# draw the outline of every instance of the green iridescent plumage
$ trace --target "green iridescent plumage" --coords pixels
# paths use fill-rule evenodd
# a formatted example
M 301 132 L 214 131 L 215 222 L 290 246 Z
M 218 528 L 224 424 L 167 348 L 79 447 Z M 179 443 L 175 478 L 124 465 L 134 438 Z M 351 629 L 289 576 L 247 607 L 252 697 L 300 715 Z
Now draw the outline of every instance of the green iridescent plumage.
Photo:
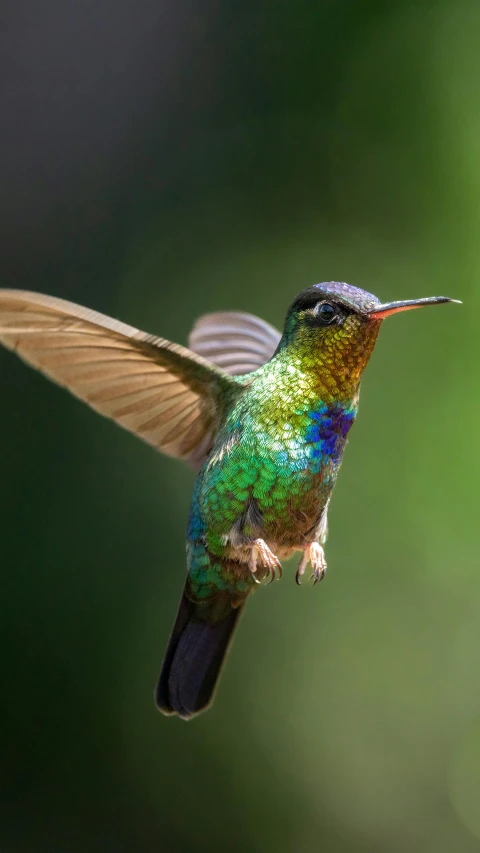
M 187 349 L 153 337 L 97 313 L 60 300 L 31 293 L 0 291 L 0 341 L 96 409 L 163 451 L 185 460 L 198 470 L 187 533 L 187 580 L 156 691 L 157 705 L 165 713 L 189 718 L 209 705 L 241 608 L 257 583 L 281 575 L 281 560 L 299 551 L 298 583 L 310 561 L 314 583 L 324 577 L 328 507 L 348 434 L 357 412 L 360 379 L 374 346 L 382 319 L 390 314 L 427 304 L 451 301 L 443 297 L 383 305 L 373 295 L 344 283 L 328 282 L 304 290 L 290 307 L 282 336 L 257 317 L 236 313 L 206 315 L 196 324 Z

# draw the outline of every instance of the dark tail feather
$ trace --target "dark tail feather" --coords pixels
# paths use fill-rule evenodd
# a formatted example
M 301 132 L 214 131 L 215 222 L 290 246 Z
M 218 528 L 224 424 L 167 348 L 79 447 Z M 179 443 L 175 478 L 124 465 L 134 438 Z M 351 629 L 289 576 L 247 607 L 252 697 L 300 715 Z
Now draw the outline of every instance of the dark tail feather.
M 226 616 L 212 623 L 200 617 L 205 614 L 205 605 L 197 605 L 189 600 L 183 592 L 179 609 L 167 649 L 155 694 L 156 704 L 161 712 L 168 715 L 177 714 L 184 719 L 188 719 L 207 708 L 211 703 L 216 684 L 238 620 L 244 605 L 229 609 Z

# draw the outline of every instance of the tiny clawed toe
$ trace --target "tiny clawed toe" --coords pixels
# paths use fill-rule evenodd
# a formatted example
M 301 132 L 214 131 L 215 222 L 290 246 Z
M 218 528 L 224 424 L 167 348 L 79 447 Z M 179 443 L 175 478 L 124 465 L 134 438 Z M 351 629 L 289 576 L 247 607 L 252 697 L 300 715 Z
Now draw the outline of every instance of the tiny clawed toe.
M 252 556 L 249 565 L 250 570 L 255 582 L 259 584 L 264 580 L 268 583 L 271 583 L 282 576 L 282 569 L 280 561 L 263 540 L 257 540 L 254 544 L 252 550 Z M 256 576 L 257 570 L 257 554 L 260 558 L 262 567 L 266 570 L 260 581 Z
M 310 578 L 311 581 L 313 578 L 313 585 L 315 585 L 320 581 L 324 579 L 326 572 L 326 568 L 324 567 L 320 567 L 322 568 L 314 569 Z
M 312 572 L 310 580 L 313 580 L 313 586 L 325 578 L 326 568 L 327 568 L 325 560 L 324 553 L 322 546 L 317 543 L 314 543 L 305 549 L 303 555 L 296 573 L 296 583 L 301 586 L 301 578 L 305 571 L 309 561 L 312 567 Z

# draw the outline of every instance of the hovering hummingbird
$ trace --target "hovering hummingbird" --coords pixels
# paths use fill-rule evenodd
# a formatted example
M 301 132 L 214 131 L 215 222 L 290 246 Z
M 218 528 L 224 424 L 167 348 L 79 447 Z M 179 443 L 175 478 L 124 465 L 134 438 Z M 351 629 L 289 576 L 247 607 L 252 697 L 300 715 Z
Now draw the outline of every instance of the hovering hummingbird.
M 189 349 L 140 331 L 101 314 L 60 299 L 24 291 L 0 290 L 0 342 L 97 410 L 167 454 L 184 460 L 197 470 L 187 534 L 187 578 L 155 694 L 159 710 L 188 719 L 209 706 L 232 635 L 247 598 L 257 584 L 282 576 L 280 560 L 300 551 L 296 580 L 299 584 L 310 562 L 314 584 L 324 577 L 328 506 L 349 431 L 357 414 L 360 378 L 371 355 L 382 320 L 397 312 L 454 301 L 444 296 L 382 304 L 374 295 L 342 282 L 326 282 L 309 287 L 298 295 L 287 312 L 283 334 L 253 315 L 236 312 L 209 313 L 197 320 L 189 339 Z

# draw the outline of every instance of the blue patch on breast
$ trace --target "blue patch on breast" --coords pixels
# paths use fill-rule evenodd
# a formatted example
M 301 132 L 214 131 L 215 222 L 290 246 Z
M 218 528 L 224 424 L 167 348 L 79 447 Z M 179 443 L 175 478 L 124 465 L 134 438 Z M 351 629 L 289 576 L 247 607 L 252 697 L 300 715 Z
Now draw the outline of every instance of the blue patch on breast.
M 322 405 L 314 411 L 309 411 L 308 416 L 311 422 L 306 432 L 305 437 L 306 442 L 311 445 L 309 456 L 311 460 L 317 460 L 332 461 L 337 464 L 339 463 L 343 452 L 347 434 L 355 418 L 356 409 L 347 408 L 338 403 L 330 406 Z

